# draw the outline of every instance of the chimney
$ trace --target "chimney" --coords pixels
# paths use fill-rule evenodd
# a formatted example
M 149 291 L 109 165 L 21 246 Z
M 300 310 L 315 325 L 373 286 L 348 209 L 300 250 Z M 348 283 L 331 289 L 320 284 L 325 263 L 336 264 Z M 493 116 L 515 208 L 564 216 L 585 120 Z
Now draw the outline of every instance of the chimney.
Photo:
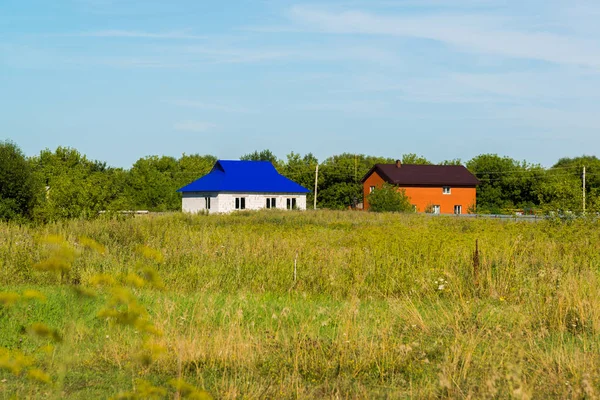
M 401 164 L 402 165 L 400 160 L 396 160 L 395 164 L 397 168 L 401 168 Z

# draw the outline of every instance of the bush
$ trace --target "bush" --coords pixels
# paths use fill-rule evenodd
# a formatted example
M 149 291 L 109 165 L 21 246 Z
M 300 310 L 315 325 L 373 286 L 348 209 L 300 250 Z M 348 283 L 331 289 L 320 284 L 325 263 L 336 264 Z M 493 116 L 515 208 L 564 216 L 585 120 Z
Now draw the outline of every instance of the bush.
M 31 217 L 36 198 L 36 186 L 30 166 L 22 152 L 14 143 L 7 141 L 5 142 L 0 142 L 0 220 L 7 220 L 25 218 Z
M 404 189 L 399 189 L 395 186 L 387 183 L 380 188 L 375 189 L 368 197 L 368 201 L 370 205 L 370 210 L 377 212 L 406 212 L 414 210 L 409 199 L 406 195 Z

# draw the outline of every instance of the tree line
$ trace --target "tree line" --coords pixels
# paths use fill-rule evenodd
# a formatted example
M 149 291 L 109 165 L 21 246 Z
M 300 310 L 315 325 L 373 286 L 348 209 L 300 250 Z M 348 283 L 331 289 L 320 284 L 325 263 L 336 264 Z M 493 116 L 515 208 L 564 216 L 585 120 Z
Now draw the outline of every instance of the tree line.
M 9 141 L 0 142 L 0 219 L 46 222 L 72 218 L 87 218 L 97 216 L 100 211 L 144 210 L 155 211 L 173 211 L 181 209 L 181 198 L 177 189 L 208 173 L 216 161 L 213 155 L 185 154 L 178 158 L 167 156 L 149 156 L 139 159 L 128 169 L 110 167 L 103 161 L 91 160 L 73 148 L 59 147 L 53 151 L 47 149 L 32 157 L 26 157 L 17 145 Z M 477 190 L 477 213 L 512 213 L 518 210 L 529 212 L 568 211 L 577 213 L 582 211 L 583 183 L 582 170 L 586 167 L 586 187 L 587 211 L 600 212 L 600 161 L 595 155 L 561 159 L 550 168 L 493 154 L 483 154 L 465 162 L 458 159 L 442 161 L 446 165 L 464 165 L 482 182 Z M 320 161 L 311 153 L 303 155 L 293 152 L 280 160 L 269 149 L 242 155 L 241 160 L 270 160 L 280 173 L 311 190 L 307 200 L 312 205 L 316 166 L 319 165 L 317 206 L 321 208 L 342 209 L 355 206 L 362 201 L 362 178 L 375 163 L 394 163 L 394 159 L 367 155 L 346 153 L 332 156 Z M 433 164 L 427 158 L 413 154 L 405 154 L 400 158 L 403 164 Z

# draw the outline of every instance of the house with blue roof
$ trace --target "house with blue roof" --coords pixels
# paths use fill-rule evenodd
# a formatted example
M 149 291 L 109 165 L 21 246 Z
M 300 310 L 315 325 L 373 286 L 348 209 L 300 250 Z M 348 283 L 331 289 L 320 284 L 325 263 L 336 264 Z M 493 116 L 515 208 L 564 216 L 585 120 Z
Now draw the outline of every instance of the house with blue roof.
M 182 194 L 182 211 L 190 213 L 206 212 L 211 213 L 226 213 L 237 210 L 282 209 L 306 209 L 306 195 L 309 190 L 278 173 L 270 161 L 244 161 L 218 160 L 208 174 L 189 184 L 179 189 Z

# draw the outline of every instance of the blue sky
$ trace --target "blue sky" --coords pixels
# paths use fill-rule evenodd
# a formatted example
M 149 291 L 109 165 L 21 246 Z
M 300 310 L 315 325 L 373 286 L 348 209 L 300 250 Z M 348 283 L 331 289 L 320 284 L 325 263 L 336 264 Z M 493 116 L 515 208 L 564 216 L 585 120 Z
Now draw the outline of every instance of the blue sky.
M 397 157 L 404 153 L 418 153 L 434 161 L 457 158 L 467 160 L 481 153 L 496 153 L 551 166 L 559 157 L 598 153 L 600 138 L 600 1 L 531 0 L 527 1 L 496 0 L 298 1 L 276 0 L 201 1 L 127 0 L 2 0 L 0 8 L 0 139 L 14 140 L 28 156 L 59 145 L 74 147 L 91 158 L 103 160 L 114 166 L 127 167 L 144 155 L 210 154 L 233 159 L 252 151 L 267 148 L 283 159 L 288 152 L 313 153 L 320 159 L 344 152 Z

